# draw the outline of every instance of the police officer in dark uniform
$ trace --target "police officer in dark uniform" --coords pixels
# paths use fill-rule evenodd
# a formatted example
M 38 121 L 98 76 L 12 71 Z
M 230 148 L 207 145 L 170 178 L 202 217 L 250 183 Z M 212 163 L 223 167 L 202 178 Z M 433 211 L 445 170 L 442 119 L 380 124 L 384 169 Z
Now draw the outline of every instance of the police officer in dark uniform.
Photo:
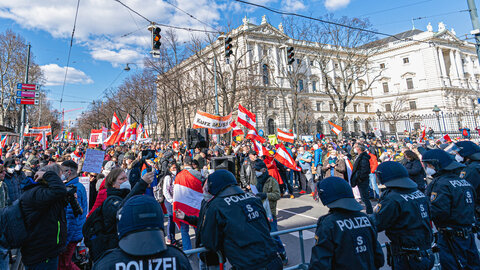
M 220 251 L 228 260 L 235 270 L 245 269 L 252 270 L 258 269 L 267 270 L 279 270 L 283 268 L 281 260 L 276 251 L 276 245 L 270 234 L 269 222 L 261 201 L 251 193 L 246 193 L 237 185 L 237 181 L 232 173 L 226 170 L 218 170 L 208 176 L 207 181 L 204 187 L 204 194 L 207 193 L 213 197 L 206 203 L 204 217 L 200 216 L 199 230 L 200 232 L 202 245 L 208 249 L 216 252 Z
M 426 195 L 430 197 L 431 213 L 431 217 L 435 225 L 439 232 L 437 244 L 440 250 L 440 261 L 442 269 L 480 269 L 480 260 L 474 237 L 473 226 L 475 222 L 474 206 L 475 196 L 475 192 L 471 184 L 466 180 L 459 177 L 457 173 L 459 169 L 465 166 L 455 161 L 449 154 L 442 150 L 438 149 L 434 149 L 425 152 L 422 157 L 422 161 L 426 170 L 426 174 L 432 176 L 433 180 L 427 187 Z
M 190 270 L 192 269 L 186 256 L 181 250 L 173 246 L 166 246 L 164 239 L 164 217 L 161 206 L 152 196 L 137 195 L 127 200 L 125 204 L 118 212 L 117 217 L 118 221 L 117 223 L 119 239 L 119 248 L 108 250 L 93 267 L 93 270 L 146 269 Z
M 480 146 L 470 141 L 461 141 L 456 143 L 456 144 L 460 149 L 457 154 L 456 159 L 457 161 L 462 162 L 467 166 L 461 170 L 460 178 L 465 179 L 472 185 L 476 192 L 475 209 L 477 219 L 480 218 Z
M 324 205 L 330 208 L 329 213 L 319 218 L 315 236 L 316 242 L 313 248 L 309 268 L 311 270 L 338 269 L 378 269 L 384 265 L 384 255 L 380 245 L 377 240 L 377 234 L 375 226 L 370 218 L 364 213 L 360 212 L 363 208 L 354 198 L 352 189 L 344 179 L 337 177 L 328 177 L 316 184 L 320 199 Z
M 428 198 L 417 188 L 417 184 L 409 178 L 408 172 L 404 166 L 397 162 L 391 161 L 381 163 L 377 168 L 376 173 L 377 179 L 386 186 L 386 190 L 382 194 L 378 204 L 375 208 L 373 215 L 378 232 L 385 231 L 387 236 L 390 240 L 392 244 L 387 245 L 387 262 L 394 270 L 405 269 L 429 270 L 433 267 L 434 259 L 431 249 L 432 239 L 432 234 L 429 204 Z

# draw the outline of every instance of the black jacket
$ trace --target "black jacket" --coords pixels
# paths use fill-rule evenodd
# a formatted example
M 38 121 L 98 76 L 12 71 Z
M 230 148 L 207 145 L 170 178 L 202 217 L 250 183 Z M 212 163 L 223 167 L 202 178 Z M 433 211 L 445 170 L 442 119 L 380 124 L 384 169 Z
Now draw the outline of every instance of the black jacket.
M 20 202 L 23 212 L 27 230 L 28 230 L 28 238 L 21 250 L 23 263 L 26 265 L 36 264 L 59 255 L 63 250 L 66 244 L 67 233 L 65 208 L 66 204 L 66 189 L 64 184 L 56 173 L 52 172 L 46 172 L 43 177 L 46 183 L 38 184 L 33 184 L 26 186 Z
M 414 189 L 388 188 L 383 192 L 375 211 L 374 217 L 378 232 L 385 231 L 387 236 L 392 241 L 392 246 L 408 248 L 418 248 L 422 250 L 430 249 L 432 240 L 432 234 L 430 214 L 429 199 L 420 190 Z
M 200 217 L 199 227 L 201 238 L 201 242 L 204 247 L 213 251 L 221 251 L 236 270 L 248 269 L 260 269 L 277 258 L 276 246 L 270 234 L 270 228 L 266 213 L 260 200 L 250 193 L 244 193 L 239 186 L 231 186 L 222 191 L 207 203 L 204 217 Z
M 419 160 L 410 160 L 412 161 L 407 161 L 404 165 L 408 172 L 410 179 L 412 179 L 418 185 L 418 189 L 423 192 L 424 192 L 426 187 L 426 183 L 425 179 L 426 175 L 421 163 Z
M 352 269 L 373 270 L 382 267 L 384 263 L 384 255 L 381 247 L 377 239 L 377 234 L 374 224 L 365 213 L 349 211 L 341 209 L 331 209 L 329 213 L 319 218 L 315 235 L 316 242 L 313 248 L 309 268 L 311 270 L 336 269 L 336 270 L 347 269 Z
M 127 254 L 118 248 L 109 250 L 98 262 L 94 264 L 93 269 L 106 270 L 127 269 L 126 265 L 132 266 L 133 265 L 139 267 L 129 267 L 128 269 L 164 269 L 187 270 L 191 270 L 191 267 L 187 257 L 182 251 L 175 247 L 171 246 L 167 246 L 167 250 L 155 255 L 147 257 L 134 257 Z
M 473 187 L 475 190 L 477 197 L 476 195 L 475 207 L 475 211 L 477 215 L 477 219 L 480 218 L 480 161 L 470 161 L 464 164 L 468 166 L 466 167 L 462 170 L 460 174 L 460 178 L 465 179 L 470 182 L 470 183 Z
M 351 181 L 351 185 L 354 187 L 359 183 L 369 180 L 369 176 L 371 172 L 370 167 L 370 161 L 369 163 L 370 157 L 369 155 L 366 151 L 359 154 L 355 160 L 353 167 Z

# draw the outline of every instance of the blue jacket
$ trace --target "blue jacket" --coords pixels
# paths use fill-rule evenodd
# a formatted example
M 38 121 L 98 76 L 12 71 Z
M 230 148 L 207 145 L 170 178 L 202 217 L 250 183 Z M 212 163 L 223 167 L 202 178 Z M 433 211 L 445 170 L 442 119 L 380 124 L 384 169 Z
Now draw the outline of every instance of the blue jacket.
M 87 194 L 84 186 L 79 181 L 78 177 L 77 177 L 66 183 L 66 186 L 75 185 L 77 189 L 77 199 L 80 206 L 83 210 L 83 214 L 75 218 L 73 214 L 73 211 L 69 203 L 66 208 L 67 228 L 67 243 L 80 241 L 83 237 L 82 228 L 86 220 L 86 216 L 88 212 Z
M 314 166 L 317 167 L 318 165 L 322 165 L 322 149 L 318 148 L 320 149 L 315 150 L 314 153 Z
M 21 196 L 20 181 L 20 180 L 16 173 L 11 174 L 7 173 L 6 173 L 4 181 L 6 183 L 8 191 L 8 195 L 10 202 L 10 204 L 17 200 Z

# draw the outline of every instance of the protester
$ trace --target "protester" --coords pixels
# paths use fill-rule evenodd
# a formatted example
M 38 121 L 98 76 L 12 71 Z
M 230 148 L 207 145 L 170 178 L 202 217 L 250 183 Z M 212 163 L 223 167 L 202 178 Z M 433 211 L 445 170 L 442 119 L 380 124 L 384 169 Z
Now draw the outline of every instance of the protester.
M 8 189 L 6 184 L 4 180 L 6 172 L 4 166 L 0 164 L 0 213 L 1 213 L 3 209 L 9 205 L 10 205 L 10 201 L 8 195 Z M 0 269 L 8 269 L 9 263 L 9 251 L 7 247 L 3 247 L 0 243 Z
M 255 175 L 253 166 L 258 157 L 256 152 L 254 150 L 250 150 L 248 153 L 248 158 L 246 158 L 242 164 L 240 172 L 240 182 L 243 188 L 247 190 L 250 190 L 250 185 L 255 185 L 256 183 L 256 177 Z
M 168 168 L 168 172 L 165 176 L 163 180 L 163 190 L 162 188 L 164 199 L 164 203 L 167 210 L 168 217 L 167 236 L 167 244 L 178 245 L 177 241 L 175 239 L 175 225 L 173 215 L 174 217 L 173 208 L 173 195 L 175 178 L 177 173 L 177 164 L 173 162 L 169 164 Z
M 346 175 L 345 177 L 346 171 L 346 165 L 343 159 L 339 159 L 337 156 L 337 151 L 333 149 L 330 153 L 326 163 L 324 164 L 322 168 L 322 172 L 325 177 L 329 177 L 334 176 L 345 179 L 347 179 Z
M 365 152 L 365 148 L 362 144 L 357 144 L 354 149 L 355 153 L 358 155 L 354 162 L 353 167 L 351 181 L 353 187 L 358 186 L 361 198 L 366 208 L 366 214 L 373 214 L 373 209 L 369 197 L 369 190 L 368 192 L 369 184 L 369 176 L 371 171 L 370 166 L 370 156 Z
M 407 161 L 404 165 L 407 170 L 409 177 L 417 184 L 418 188 L 421 192 L 425 192 L 426 186 L 425 176 L 426 177 L 425 171 L 421 163 L 417 154 L 410 150 L 406 150 L 404 154 Z

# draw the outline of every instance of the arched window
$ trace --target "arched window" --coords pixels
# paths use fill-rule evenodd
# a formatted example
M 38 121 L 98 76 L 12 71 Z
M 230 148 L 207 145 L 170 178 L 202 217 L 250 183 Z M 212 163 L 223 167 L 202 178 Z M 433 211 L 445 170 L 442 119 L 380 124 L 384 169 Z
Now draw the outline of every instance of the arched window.
M 269 118 L 268 121 L 268 134 L 275 134 L 275 124 L 273 119 Z
M 354 123 L 354 130 L 357 134 L 359 131 L 359 124 L 357 120 L 355 120 Z
M 263 81 L 264 85 L 269 85 L 269 68 L 267 64 L 264 64 L 263 67 Z

